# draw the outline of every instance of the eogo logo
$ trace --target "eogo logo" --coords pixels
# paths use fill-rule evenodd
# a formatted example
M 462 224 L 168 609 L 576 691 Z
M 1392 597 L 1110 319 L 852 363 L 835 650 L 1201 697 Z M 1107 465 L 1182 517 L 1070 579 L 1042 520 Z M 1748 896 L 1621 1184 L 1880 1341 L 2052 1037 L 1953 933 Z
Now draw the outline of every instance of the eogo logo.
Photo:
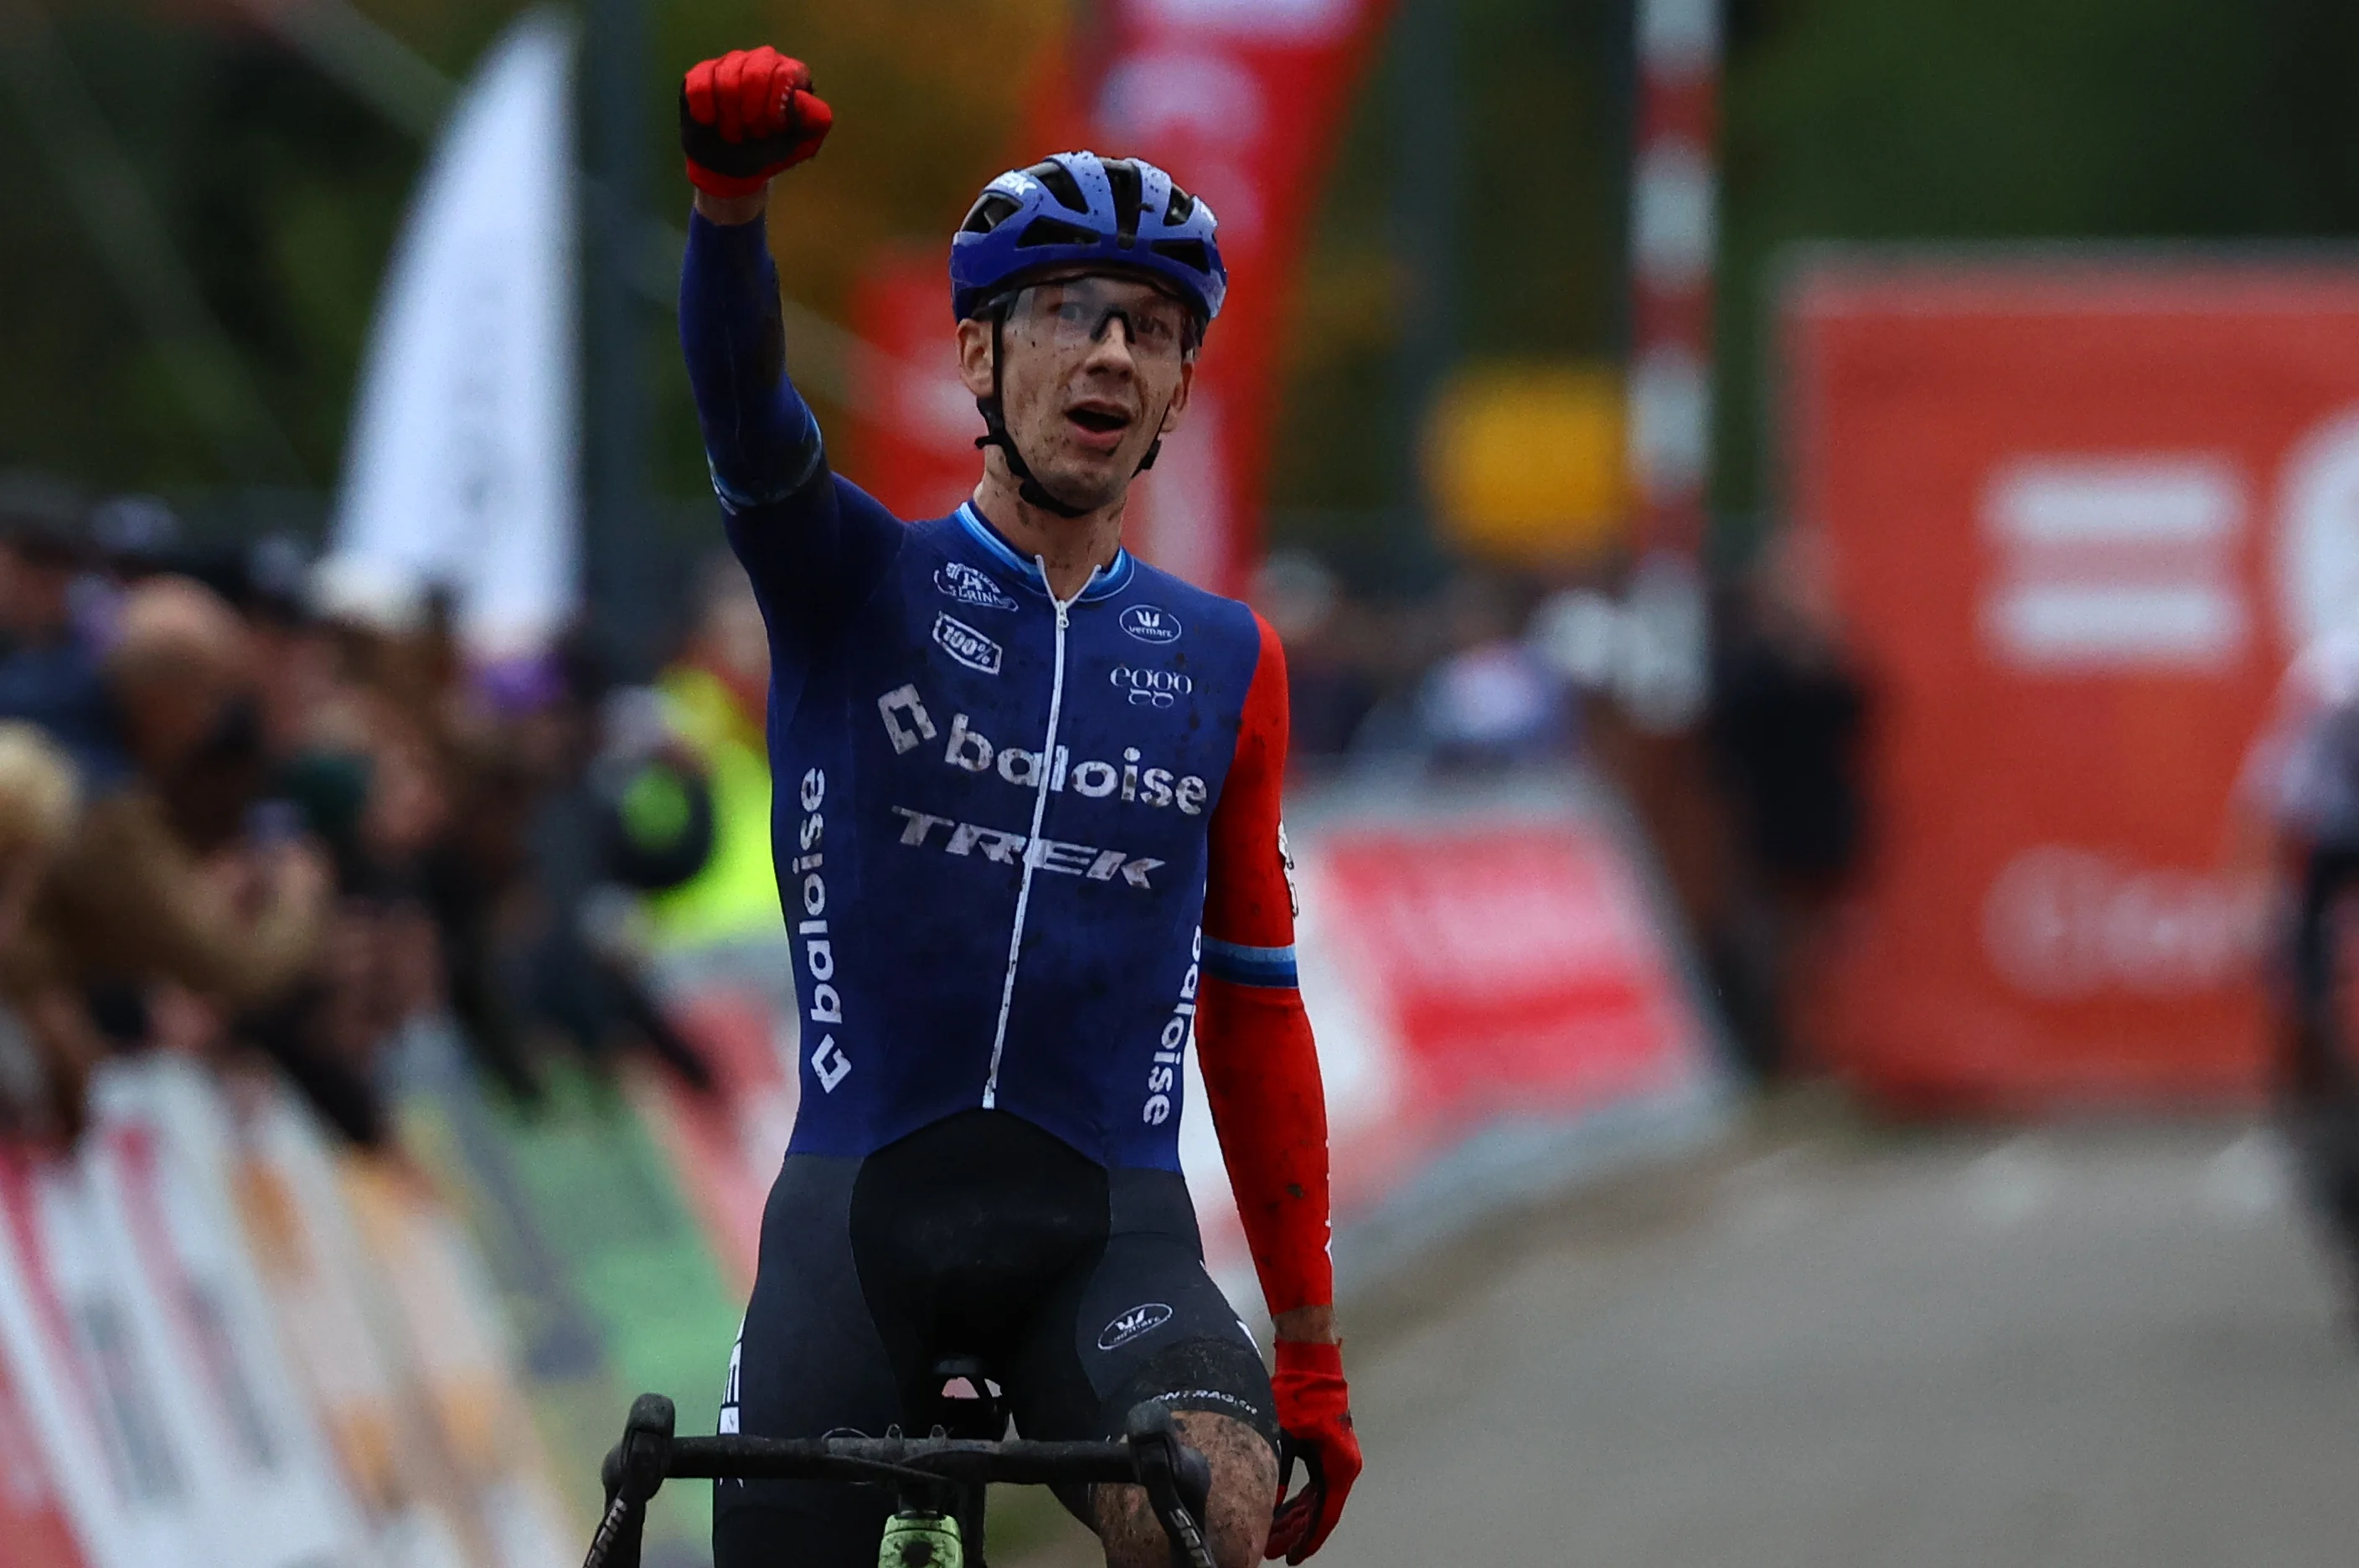
M 1133 706 L 1150 706 L 1158 710 L 1170 709 L 1176 702 L 1179 696 L 1193 692 L 1192 679 L 1182 671 L 1141 669 L 1125 665 L 1116 667 L 1109 672 L 1109 684 L 1125 692 L 1127 702 Z

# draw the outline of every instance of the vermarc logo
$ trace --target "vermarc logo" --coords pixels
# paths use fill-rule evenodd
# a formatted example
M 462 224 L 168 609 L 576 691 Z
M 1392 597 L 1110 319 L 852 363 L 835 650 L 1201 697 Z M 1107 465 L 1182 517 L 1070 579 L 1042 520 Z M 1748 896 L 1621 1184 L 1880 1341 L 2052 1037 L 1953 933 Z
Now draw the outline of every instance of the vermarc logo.
M 1169 1304 L 1158 1301 L 1140 1304 L 1118 1315 L 1105 1325 L 1097 1338 L 1098 1349 L 1110 1352 L 1146 1335 L 1170 1321 L 1175 1312 Z
M 1131 706 L 1150 706 L 1159 710 L 1171 708 L 1180 697 L 1193 691 L 1192 679 L 1182 671 L 1165 670 L 1150 670 L 1124 665 L 1115 667 L 1109 672 L 1109 683 L 1125 693 Z
M 1118 618 L 1118 623 L 1124 631 L 1136 639 L 1154 645 L 1166 645 L 1178 640 L 1184 630 L 1177 617 L 1158 606 L 1140 604 L 1125 608 Z

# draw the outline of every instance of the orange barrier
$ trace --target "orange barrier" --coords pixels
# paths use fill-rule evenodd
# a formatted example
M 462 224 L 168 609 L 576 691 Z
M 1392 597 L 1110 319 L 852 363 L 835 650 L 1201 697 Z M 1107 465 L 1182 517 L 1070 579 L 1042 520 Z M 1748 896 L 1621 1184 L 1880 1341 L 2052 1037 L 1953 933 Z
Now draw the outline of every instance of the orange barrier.
M 2266 926 L 2259 883 L 2227 867 L 2228 814 L 2239 768 L 2287 658 L 2351 605 L 2359 579 L 2359 274 L 2349 267 L 2148 258 L 1931 265 L 1833 262 L 1804 274 L 1785 312 L 1793 517 L 1829 542 L 1835 593 L 1875 692 L 1874 865 L 1828 955 L 1816 1033 L 1832 1068 L 1895 1103 L 1937 1110 L 2250 1100 L 2261 1088 L 2266 1052 L 2256 964 Z

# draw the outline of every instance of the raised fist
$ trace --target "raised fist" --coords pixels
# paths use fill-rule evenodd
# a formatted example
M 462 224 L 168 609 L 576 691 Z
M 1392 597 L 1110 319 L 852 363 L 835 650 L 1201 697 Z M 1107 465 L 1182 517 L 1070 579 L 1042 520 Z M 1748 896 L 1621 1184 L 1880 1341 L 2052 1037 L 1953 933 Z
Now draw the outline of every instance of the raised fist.
M 758 193 L 773 176 L 815 155 L 832 124 L 831 107 L 813 93 L 807 66 L 766 46 L 751 51 L 739 50 L 700 62 L 686 73 L 679 101 L 680 133 L 689 179 L 703 192 L 724 199 Z

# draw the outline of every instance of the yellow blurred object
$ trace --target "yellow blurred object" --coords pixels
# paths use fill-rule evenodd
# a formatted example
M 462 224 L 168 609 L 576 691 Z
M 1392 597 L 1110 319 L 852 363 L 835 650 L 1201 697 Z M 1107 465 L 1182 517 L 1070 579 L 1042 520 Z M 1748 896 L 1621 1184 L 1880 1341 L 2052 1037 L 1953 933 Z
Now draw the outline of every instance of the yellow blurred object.
M 1594 364 L 1476 364 L 1461 368 L 1430 410 L 1424 446 L 1425 475 L 1451 540 L 1476 556 L 1519 564 L 1560 564 L 1594 556 L 1622 540 L 1629 506 L 1622 379 L 1614 369 Z

